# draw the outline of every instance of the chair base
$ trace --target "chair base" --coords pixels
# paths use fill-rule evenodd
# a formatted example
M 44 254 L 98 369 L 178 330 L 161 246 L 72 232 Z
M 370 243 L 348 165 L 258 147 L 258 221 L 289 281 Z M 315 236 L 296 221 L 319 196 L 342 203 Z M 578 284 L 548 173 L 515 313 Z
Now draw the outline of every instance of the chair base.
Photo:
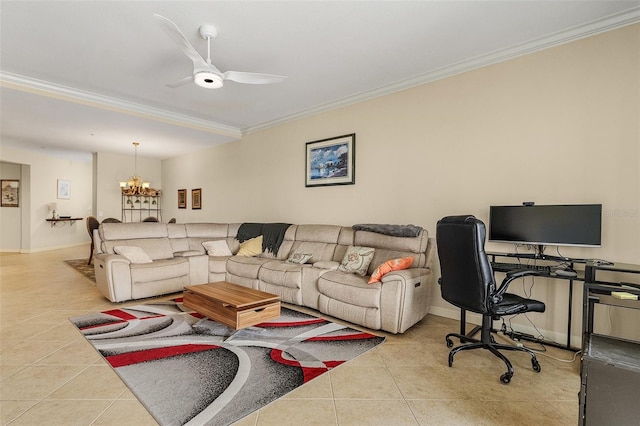
M 540 372 L 541 368 L 534 352 L 527 348 L 497 343 L 491 334 L 492 318 L 489 316 L 483 316 L 483 324 L 481 328 L 475 327 L 470 334 L 450 333 L 445 336 L 447 347 L 453 347 L 452 337 L 458 338 L 463 344 L 452 349 L 449 354 L 448 361 L 449 367 L 452 367 L 455 354 L 461 351 L 475 349 L 486 349 L 504 362 L 507 368 L 507 372 L 500 377 L 500 381 L 505 384 L 509 384 L 514 374 L 514 369 L 508 358 L 498 350 L 516 351 L 527 352 L 531 357 L 532 368 L 536 372 Z M 481 331 L 481 339 L 477 339 L 472 337 L 477 331 Z

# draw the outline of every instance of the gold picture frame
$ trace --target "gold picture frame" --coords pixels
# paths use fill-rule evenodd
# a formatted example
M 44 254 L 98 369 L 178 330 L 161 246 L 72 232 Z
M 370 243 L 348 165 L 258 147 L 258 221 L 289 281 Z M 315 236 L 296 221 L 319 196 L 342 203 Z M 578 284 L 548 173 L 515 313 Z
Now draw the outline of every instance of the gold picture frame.
M 181 209 L 186 209 L 187 205 L 187 190 L 185 189 L 178 189 L 178 208 Z
M 193 189 L 192 192 L 192 210 L 199 209 L 201 209 L 201 198 L 202 192 L 201 188 L 197 188 L 199 189 Z

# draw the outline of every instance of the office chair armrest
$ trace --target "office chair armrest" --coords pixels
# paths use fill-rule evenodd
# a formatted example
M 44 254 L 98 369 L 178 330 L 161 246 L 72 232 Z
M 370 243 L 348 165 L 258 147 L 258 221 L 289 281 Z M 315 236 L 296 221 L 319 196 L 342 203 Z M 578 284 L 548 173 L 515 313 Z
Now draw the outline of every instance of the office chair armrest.
M 540 276 L 542 272 L 535 270 L 528 270 L 525 269 L 521 270 L 511 271 L 507 273 L 498 290 L 494 293 L 493 298 L 494 302 L 497 303 L 501 301 L 503 295 L 507 290 L 511 282 L 517 279 L 527 276 Z

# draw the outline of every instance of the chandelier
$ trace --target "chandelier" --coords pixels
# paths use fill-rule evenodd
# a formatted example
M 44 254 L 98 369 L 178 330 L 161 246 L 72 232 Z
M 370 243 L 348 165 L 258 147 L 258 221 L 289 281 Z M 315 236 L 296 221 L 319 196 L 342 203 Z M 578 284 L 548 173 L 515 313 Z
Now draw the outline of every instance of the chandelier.
M 134 174 L 128 180 L 119 182 L 120 187 L 123 194 L 130 195 L 153 195 L 149 192 L 152 192 L 149 181 L 144 181 L 141 177 L 137 175 L 137 148 L 140 143 L 138 142 L 133 142 L 134 147 L 135 151 L 134 158 Z

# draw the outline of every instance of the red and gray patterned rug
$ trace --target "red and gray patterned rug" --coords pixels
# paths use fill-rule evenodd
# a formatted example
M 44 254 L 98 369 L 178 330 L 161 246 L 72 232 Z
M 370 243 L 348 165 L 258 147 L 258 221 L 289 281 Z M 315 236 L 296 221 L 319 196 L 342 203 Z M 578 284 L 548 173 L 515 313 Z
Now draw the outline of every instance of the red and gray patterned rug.
M 181 298 L 169 301 L 151 303 L 76 317 L 69 319 L 108 362 L 125 383 L 161 425 L 222 425 L 231 424 L 329 370 L 368 351 L 383 342 L 384 338 L 283 307 L 280 318 L 235 332 L 224 325 L 208 319 L 183 307 Z

